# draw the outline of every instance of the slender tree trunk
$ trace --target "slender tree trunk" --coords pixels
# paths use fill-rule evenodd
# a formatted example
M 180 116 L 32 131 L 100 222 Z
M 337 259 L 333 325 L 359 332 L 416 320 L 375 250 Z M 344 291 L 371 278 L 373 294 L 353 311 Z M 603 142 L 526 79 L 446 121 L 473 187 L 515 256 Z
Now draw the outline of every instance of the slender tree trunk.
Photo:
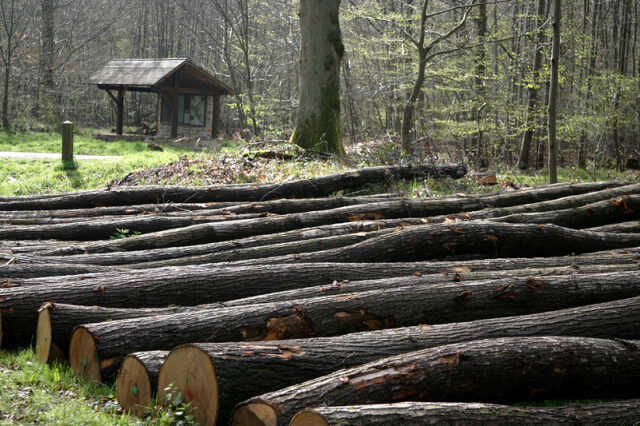
M 535 126 L 536 120 L 535 116 L 538 102 L 538 86 L 540 83 L 540 70 L 542 66 L 542 50 L 544 42 L 544 30 L 541 28 L 545 11 L 546 0 L 537 0 L 537 8 L 535 24 L 536 28 L 536 38 L 532 82 L 528 86 L 528 105 L 525 126 L 525 130 L 522 141 L 518 166 L 520 169 L 525 170 L 529 168 L 529 162 L 531 147 L 535 130 Z
M 557 115 L 558 82 L 559 66 L 560 35 L 561 19 L 561 0 L 554 0 L 554 5 L 553 44 L 551 71 L 551 81 L 549 97 L 548 116 L 548 128 L 549 140 L 548 149 L 549 153 L 548 157 L 549 183 L 557 183 L 557 166 L 558 144 L 556 137 L 557 129 L 556 125 Z
M 343 155 L 344 150 L 341 138 L 340 103 L 340 64 L 345 51 L 339 24 L 339 12 L 340 0 L 325 0 L 321 2 L 310 0 L 300 0 L 301 46 L 299 68 L 300 89 L 298 114 L 296 128 L 290 141 L 304 148 Z

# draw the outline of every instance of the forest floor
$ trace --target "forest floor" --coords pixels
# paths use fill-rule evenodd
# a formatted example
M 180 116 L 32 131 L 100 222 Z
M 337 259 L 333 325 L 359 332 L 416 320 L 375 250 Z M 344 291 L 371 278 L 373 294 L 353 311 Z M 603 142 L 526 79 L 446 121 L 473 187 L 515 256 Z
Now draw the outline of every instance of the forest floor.
M 122 159 L 81 162 L 72 170 L 66 170 L 58 160 L 3 160 L 0 166 L 0 195 L 18 195 L 42 193 L 54 193 L 103 187 L 107 185 L 131 185 L 154 184 L 201 185 L 258 182 L 278 182 L 315 177 L 358 167 L 384 163 L 384 158 L 375 152 L 354 155 L 347 161 L 307 155 L 294 149 L 278 147 L 250 146 L 235 142 L 222 142 L 222 149 L 217 153 L 209 155 L 165 146 L 164 152 L 154 151 L 143 142 L 100 142 L 81 134 L 76 136 L 75 153 L 90 155 L 119 155 Z M 170 410 L 159 410 L 150 407 L 151 416 L 143 421 L 123 414 L 114 398 L 114 386 L 97 386 L 75 376 L 66 365 L 43 365 L 37 362 L 33 349 L 19 352 L 0 351 L 0 424 L 121 425 L 151 424 L 156 425 L 191 424 L 182 404 Z M 498 169 L 498 185 L 482 186 L 469 177 L 459 180 L 429 180 L 399 184 L 382 190 L 389 192 L 402 192 L 414 196 L 426 197 L 453 194 L 513 190 L 546 183 L 547 178 L 544 171 L 524 174 Z M 0 133 L 0 151 L 58 152 L 60 144 L 59 135 L 34 133 L 17 135 Z M 593 180 L 640 180 L 640 171 L 617 173 L 610 170 L 591 172 L 567 168 L 559 170 L 560 181 L 573 182 Z M 380 192 L 382 188 L 370 188 L 369 192 Z

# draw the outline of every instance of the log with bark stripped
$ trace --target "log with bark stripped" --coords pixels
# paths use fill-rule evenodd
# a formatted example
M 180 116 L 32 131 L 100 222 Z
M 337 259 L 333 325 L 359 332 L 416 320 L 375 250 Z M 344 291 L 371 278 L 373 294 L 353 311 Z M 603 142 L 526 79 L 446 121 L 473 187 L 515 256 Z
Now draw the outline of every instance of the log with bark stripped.
M 328 426 L 349 425 L 354 426 L 404 424 L 418 425 L 451 424 L 462 426 L 471 426 L 480 424 L 503 425 L 525 424 L 530 425 L 582 425 L 587 424 L 610 425 L 634 424 L 640 421 L 640 400 L 636 399 L 593 404 L 585 404 L 554 407 L 534 407 L 516 406 L 482 403 L 411 402 L 334 407 L 321 407 L 303 410 L 293 417 L 290 426 Z
M 220 424 L 227 424 L 233 405 L 256 394 L 270 392 L 327 374 L 341 368 L 347 368 L 386 357 L 426 348 L 479 339 L 504 337 L 557 335 L 610 338 L 640 338 L 637 323 L 640 319 L 640 297 L 575 308 L 529 315 L 487 319 L 469 322 L 409 327 L 348 334 L 344 336 L 267 342 L 201 343 L 183 345 L 174 349 L 166 360 L 159 377 L 159 394 L 170 383 L 174 383 L 174 389 L 186 395 L 198 412 L 209 414 L 199 418 L 204 423 L 210 423 L 217 418 Z M 215 373 L 194 375 L 194 371 Z M 195 363 L 204 363 L 194 369 Z M 240 378 L 237 371 L 244 372 Z
M 110 378 L 124 356 L 129 352 L 169 348 L 182 343 L 207 341 L 212 342 L 251 340 L 279 340 L 289 338 L 338 335 L 358 331 L 382 329 L 423 323 L 432 324 L 532 313 L 602 302 L 640 295 L 640 271 L 603 274 L 525 278 L 419 285 L 341 295 L 255 305 L 207 309 L 174 314 L 86 324 L 76 328 L 71 337 L 69 356 L 70 365 L 76 373 L 83 374 L 96 381 Z
M 274 392 L 249 399 L 238 406 L 233 417 L 233 425 L 287 425 L 296 413 L 307 407 L 323 405 L 344 405 L 416 401 L 519 401 L 535 399 L 585 399 L 638 397 L 637 383 L 640 378 L 640 341 L 609 340 L 578 337 L 519 337 L 480 340 L 437 347 L 383 359 L 357 367 L 343 370 Z

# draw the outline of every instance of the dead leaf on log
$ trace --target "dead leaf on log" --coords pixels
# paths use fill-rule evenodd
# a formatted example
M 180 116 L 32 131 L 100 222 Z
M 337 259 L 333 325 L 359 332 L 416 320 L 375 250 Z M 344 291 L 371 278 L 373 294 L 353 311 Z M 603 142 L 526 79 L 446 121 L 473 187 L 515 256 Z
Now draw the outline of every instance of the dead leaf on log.
M 488 240 L 495 241 L 499 241 L 499 237 L 495 235 L 491 234 L 486 234 L 482 236 L 482 237 Z
M 423 274 L 421 272 L 415 271 L 413 275 L 417 277 L 421 277 Z
M 451 270 L 457 273 L 468 273 L 472 272 L 472 268 L 468 266 L 459 266 L 455 267 L 452 267 Z
M 3 281 L 5 282 L 0 283 L 0 288 L 8 288 L 19 287 L 22 285 L 18 283 L 16 283 L 10 280 Z
M 511 288 L 513 287 L 510 283 L 509 285 L 501 286 L 496 289 L 497 295 L 496 293 L 495 299 L 512 300 L 516 300 L 515 296 L 511 293 Z
M 421 330 L 429 330 L 433 329 L 433 326 L 425 324 L 420 324 L 419 327 Z
M 623 210 L 623 214 L 632 214 L 633 210 L 629 207 L 627 200 L 628 202 L 628 197 L 617 197 L 619 198 L 615 198 L 612 202 L 612 206 L 615 207 L 619 207 Z
M 447 227 L 453 232 L 456 233 L 460 233 L 460 234 L 464 232 L 464 228 L 459 226 L 451 226 Z
M 301 307 L 297 307 L 295 313 L 291 315 L 283 317 L 275 317 L 268 319 L 266 327 L 266 334 L 261 340 L 269 341 L 276 340 L 281 340 L 291 338 L 299 338 L 310 337 L 314 334 L 311 326 L 304 315 Z
M 101 285 L 97 287 L 92 291 L 95 293 L 104 293 L 105 289 L 104 285 Z

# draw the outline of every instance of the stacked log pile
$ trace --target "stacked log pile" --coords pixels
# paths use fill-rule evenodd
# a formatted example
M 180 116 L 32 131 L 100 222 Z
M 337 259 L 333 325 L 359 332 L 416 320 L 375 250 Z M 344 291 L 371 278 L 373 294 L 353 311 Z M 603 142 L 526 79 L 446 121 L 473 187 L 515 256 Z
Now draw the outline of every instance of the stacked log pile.
M 637 422 L 640 370 L 640 183 L 607 182 L 557 185 L 488 195 L 414 199 L 395 194 L 332 196 L 336 192 L 391 180 L 464 175 L 464 166 L 381 167 L 276 185 L 234 185 L 194 188 L 160 187 L 119 188 L 46 196 L 0 198 L 0 344 L 6 348 L 34 345 L 41 362 L 67 359 L 75 372 L 97 381 L 117 380 L 118 399 L 124 408 L 143 416 L 156 391 L 160 400 L 180 391 L 202 423 L 243 425 L 428 424 L 444 419 L 461 419 L 469 423 Z M 508 404 L 541 399 L 593 399 L 614 401 L 588 405 L 541 408 Z

